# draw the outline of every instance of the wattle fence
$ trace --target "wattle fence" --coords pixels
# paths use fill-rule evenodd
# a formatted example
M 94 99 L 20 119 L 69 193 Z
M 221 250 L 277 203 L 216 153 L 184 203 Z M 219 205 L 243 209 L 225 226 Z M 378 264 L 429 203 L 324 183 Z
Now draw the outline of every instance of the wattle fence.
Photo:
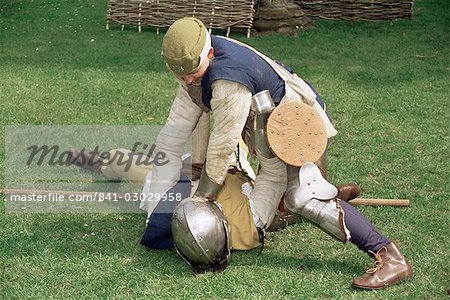
M 142 26 L 149 26 L 158 28 L 164 28 L 168 27 L 177 19 L 188 16 L 193 16 L 202 20 L 209 29 L 220 29 L 227 30 L 227 35 L 232 28 L 246 29 L 249 37 L 252 26 L 254 7 L 254 0 L 215 0 L 211 1 L 201 0 L 178 1 L 168 0 L 110 0 L 109 3 L 107 19 L 107 30 L 109 27 L 110 22 L 117 22 L 122 25 L 137 25 L 140 32 Z
M 335 20 L 368 21 L 390 20 L 397 19 L 411 19 L 413 14 L 413 0 L 328 0 L 294 0 L 294 3 L 300 6 L 306 15 L 312 18 L 319 18 Z
M 183 0 L 179 1 L 167 0 L 109 0 L 106 29 L 109 29 L 111 22 L 118 22 L 124 29 L 125 25 L 135 25 L 140 32 L 143 26 L 155 27 L 158 33 L 160 28 L 167 28 L 177 19 L 187 16 L 193 16 L 202 20 L 209 29 L 218 29 L 227 30 L 227 37 L 232 29 L 246 30 L 248 38 L 251 31 L 255 9 L 257 5 L 256 0 L 214 0 L 210 1 L 202 0 Z M 413 14 L 413 0 L 293 0 L 303 11 L 305 16 L 312 18 L 319 18 L 335 20 L 370 21 L 401 19 L 411 19 Z

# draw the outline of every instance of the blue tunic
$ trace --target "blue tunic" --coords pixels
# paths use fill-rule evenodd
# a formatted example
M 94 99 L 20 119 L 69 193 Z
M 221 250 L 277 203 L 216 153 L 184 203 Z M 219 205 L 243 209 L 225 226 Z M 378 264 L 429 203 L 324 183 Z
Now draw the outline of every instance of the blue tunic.
M 248 88 L 252 95 L 264 90 L 269 90 L 275 104 L 280 102 L 285 93 L 285 83 L 272 68 L 269 64 L 252 50 L 220 37 L 211 35 L 211 44 L 214 49 L 214 58 L 204 75 L 201 82 L 202 88 L 202 101 L 205 106 L 211 109 L 212 88 L 211 87 L 212 83 L 217 80 L 227 80 L 237 82 L 242 84 Z M 290 68 L 285 68 L 289 71 L 292 72 Z
M 250 92 L 254 95 L 264 90 L 269 90 L 275 104 L 278 105 L 285 94 L 285 83 L 282 78 L 278 75 L 268 63 L 251 49 L 215 35 L 211 35 L 211 44 L 214 49 L 214 57 L 209 66 L 202 79 L 201 85 L 202 89 L 202 101 L 205 106 L 211 110 L 212 89 L 211 84 L 217 80 L 227 80 L 237 82 L 242 84 L 248 88 Z M 324 102 L 320 96 L 309 82 L 305 81 L 316 95 L 316 99 L 322 108 L 324 108 Z M 292 69 L 277 61 L 275 62 L 285 68 L 288 72 L 293 73 Z

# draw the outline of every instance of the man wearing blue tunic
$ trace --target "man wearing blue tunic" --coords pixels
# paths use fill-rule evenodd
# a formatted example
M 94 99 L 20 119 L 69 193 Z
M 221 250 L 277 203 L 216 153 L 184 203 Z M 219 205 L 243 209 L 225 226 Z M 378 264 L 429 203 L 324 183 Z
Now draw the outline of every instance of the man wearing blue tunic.
M 169 69 L 180 83 L 180 87 L 172 105 L 166 124 L 160 133 L 156 142 L 156 151 L 165 152 L 170 163 L 153 169 L 149 187 L 150 193 L 164 193 L 173 187 L 180 178 L 182 147 L 190 137 L 195 128 L 205 128 L 208 133 L 203 135 L 204 141 L 200 143 L 204 148 L 197 157 L 193 156 L 193 163 L 203 164 L 203 170 L 197 190 L 192 198 L 196 201 L 215 201 L 222 188 L 237 144 L 242 136 L 251 153 L 256 154 L 260 167 L 252 191 L 248 193 L 248 199 L 256 211 L 255 226 L 264 229 L 273 221 L 280 200 L 284 194 L 286 207 L 317 225 L 336 238 L 344 242 L 349 241 L 376 260 L 376 266 L 352 282 L 354 287 L 368 289 L 381 289 L 412 276 L 412 269 L 395 244 L 379 233 L 369 221 L 341 198 L 353 197 L 359 193 L 359 188 L 355 185 L 341 187 L 335 199 L 306 198 L 306 192 L 308 188 L 305 183 L 299 182 L 299 169 L 289 165 L 255 145 L 254 140 L 255 134 L 254 111 L 251 106 L 252 96 L 264 90 L 268 90 L 276 106 L 292 101 L 306 104 L 313 108 L 322 119 L 327 137 L 331 138 L 337 133 L 325 111 L 325 104 L 310 84 L 300 78 L 289 68 L 271 59 L 246 45 L 234 40 L 209 34 L 204 24 L 196 18 L 183 18 L 175 22 L 168 30 L 163 40 L 162 55 Z M 313 166 L 309 165 L 302 171 L 318 177 L 326 174 L 325 160 L 322 156 Z M 209 114 L 214 121 L 210 134 L 208 125 L 201 125 L 209 120 Z M 318 166 L 322 174 L 316 175 L 315 167 Z M 149 213 L 155 208 L 149 206 Z

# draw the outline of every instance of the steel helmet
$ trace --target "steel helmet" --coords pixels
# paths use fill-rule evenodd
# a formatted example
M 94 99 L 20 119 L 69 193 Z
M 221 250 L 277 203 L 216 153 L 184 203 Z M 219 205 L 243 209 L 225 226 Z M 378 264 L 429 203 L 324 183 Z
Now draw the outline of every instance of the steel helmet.
M 209 271 L 222 271 L 227 267 L 230 257 L 229 227 L 225 217 L 219 204 L 210 201 L 204 202 L 193 201 L 192 198 L 186 198 L 175 208 L 172 219 L 172 233 L 176 250 L 193 269 L 195 273 L 200 274 Z

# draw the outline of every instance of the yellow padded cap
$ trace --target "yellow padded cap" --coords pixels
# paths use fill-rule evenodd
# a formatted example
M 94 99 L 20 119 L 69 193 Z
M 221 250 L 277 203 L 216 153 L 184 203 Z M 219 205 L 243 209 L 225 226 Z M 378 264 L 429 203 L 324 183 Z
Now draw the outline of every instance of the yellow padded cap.
M 203 51 L 207 37 L 207 32 L 204 24 L 198 19 L 191 17 L 185 17 L 174 22 L 169 28 L 162 42 L 162 54 L 169 68 L 176 73 L 182 75 L 193 73 L 198 69 L 200 62 L 200 57 Z

